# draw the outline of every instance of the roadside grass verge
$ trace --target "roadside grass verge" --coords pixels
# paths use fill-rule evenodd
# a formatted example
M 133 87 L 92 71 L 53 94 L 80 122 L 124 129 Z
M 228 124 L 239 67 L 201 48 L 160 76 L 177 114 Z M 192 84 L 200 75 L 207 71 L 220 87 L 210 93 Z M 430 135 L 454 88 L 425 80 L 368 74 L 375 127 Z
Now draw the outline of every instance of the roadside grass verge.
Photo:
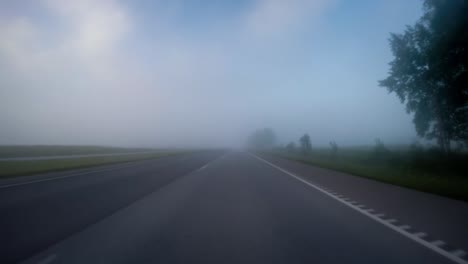
M 390 152 L 383 156 L 378 156 L 370 149 L 349 150 L 345 150 L 342 154 L 335 157 L 330 157 L 329 151 L 323 150 L 319 150 L 308 155 L 304 155 L 297 153 L 290 153 L 286 151 L 278 150 L 267 153 L 281 157 L 324 168 L 330 169 L 387 183 L 453 198 L 461 200 L 468 201 L 468 160 L 466 154 L 454 154 L 449 157 L 440 156 L 436 154 L 428 152 L 423 152 L 415 153 L 405 150 Z
M 90 167 L 102 165 L 107 165 L 135 161 L 159 158 L 163 156 L 173 155 L 187 153 L 186 151 L 166 151 L 162 152 L 154 153 L 134 154 L 113 156 L 83 157 L 81 158 L 61 159 L 39 160 L 2 161 L 0 161 L 0 178 L 20 176 L 42 173 Z
M 129 153 L 132 152 L 140 152 L 157 151 L 157 150 L 146 148 L 125 148 L 117 147 L 95 146 L 78 146 L 56 145 L 0 145 L 0 158 L 8 158 L 48 156 L 78 155 L 105 154 Z

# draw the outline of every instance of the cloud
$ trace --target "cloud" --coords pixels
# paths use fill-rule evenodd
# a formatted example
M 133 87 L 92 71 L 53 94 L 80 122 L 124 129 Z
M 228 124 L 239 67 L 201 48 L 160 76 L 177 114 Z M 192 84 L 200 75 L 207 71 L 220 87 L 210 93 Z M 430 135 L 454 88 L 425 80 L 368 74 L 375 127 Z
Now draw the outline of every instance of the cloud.
M 2 40 L 0 42 L 0 56 L 14 67 L 25 73 L 32 71 L 31 60 L 37 60 L 45 50 L 41 50 L 38 44 L 38 40 L 41 38 L 40 33 L 35 25 L 26 17 L 16 17 L 8 20 L 0 20 L 0 35 Z
M 282 38 L 311 16 L 318 17 L 328 4 L 326 0 L 310 1 L 295 0 L 289 1 L 259 0 L 237 16 L 238 22 L 231 26 L 219 28 L 220 32 L 212 32 L 213 36 L 224 36 L 220 38 L 197 39 L 187 38 L 173 23 L 181 9 L 162 14 L 164 8 L 153 10 L 157 25 L 134 25 L 138 22 L 121 2 L 109 0 L 96 1 L 88 0 L 73 1 L 47 0 L 43 2 L 49 13 L 48 17 L 57 28 L 52 29 L 40 26 L 32 17 L 16 17 L 8 21 L 0 32 L 9 42 L 8 47 L 0 48 L 0 53 L 9 56 L 10 65 L 21 64 L 23 68 L 7 78 L 22 83 L 5 92 L 10 98 L 11 108 L 21 109 L 15 114 L 11 132 L 36 129 L 35 136 L 41 135 L 46 139 L 54 138 L 60 141 L 93 139 L 98 142 L 123 138 L 128 142 L 158 141 L 168 144 L 208 144 L 212 142 L 239 142 L 244 134 L 269 112 L 269 105 L 265 105 L 264 86 L 273 84 L 269 72 L 265 73 L 254 56 L 261 54 L 265 59 L 271 56 L 270 52 L 261 47 L 268 37 Z M 56 129 L 51 132 L 37 124 L 38 119 Z M 148 27 L 159 28 L 151 38 L 140 34 L 147 34 Z M 129 42 L 129 36 L 137 38 L 137 42 Z M 269 50 L 279 49 L 273 44 L 269 44 Z M 39 101 L 46 104 L 32 108 Z M 25 94 L 29 94 L 29 100 L 25 100 Z M 47 132 L 56 135 L 46 137 Z M 262 110 L 253 108 L 257 104 Z M 106 139 L 111 132 L 114 136 Z
M 353 60 L 345 61 L 332 56 L 338 50 L 317 49 L 310 41 L 311 27 L 315 27 L 336 0 L 256 0 L 231 12 L 226 20 L 223 11 L 215 14 L 198 9 L 188 10 L 182 1 L 172 2 L 158 1 L 154 9 L 141 11 L 138 1 L 98 0 L 42 0 L 36 15 L 14 8 L 18 13 L 0 17 L 0 123 L 5 124 L 0 131 L 0 143 L 63 143 L 138 145 L 189 145 L 194 146 L 232 144 L 240 144 L 246 134 L 258 127 L 280 125 L 297 119 L 289 130 L 304 130 L 319 119 L 322 112 L 334 106 L 326 103 L 337 93 L 343 94 L 343 81 L 329 76 L 336 68 L 336 61 L 352 76 L 357 76 L 348 65 L 357 63 Z M 215 27 L 190 22 L 190 12 L 203 12 Z M 347 114 L 335 111 L 341 118 Z M 327 42 L 324 35 L 319 44 Z M 362 102 L 346 100 L 357 104 Z
M 127 61 L 127 54 L 121 47 L 121 43 L 131 29 L 131 21 L 124 9 L 115 1 L 42 1 L 45 12 L 41 17 L 18 15 L 0 18 L 0 65 L 1 105 L 5 108 L 0 117 L 8 125 L 0 134 L 0 140 L 8 142 L 38 142 L 56 142 L 77 141 L 83 143 L 73 130 L 81 131 L 86 134 L 84 130 L 103 130 L 105 124 L 100 124 L 104 120 L 114 120 L 110 113 L 119 109 L 129 109 L 135 105 L 135 98 L 126 98 L 132 87 L 128 84 L 139 85 L 138 71 Z M 87 135 L 89 140 L 93 135 Z
M 0 120 L 9 125 L 0 133 L 0 142 L 84 143 L 111 144 L 141 144 L 145 142 L 157 142 L 169 145 L 179 143 L 209 142 L 209 137 L 203 137 L 201 132 L 189 137 L 182 132 L 190 130 L 198 118 L 215 114 L 208 109 L 218 103 L 209 104 L 206 95 L 216 93 L 215 89 L 221 81 L 225 62 L 211 46 L 183 40 L 171 34 L 161 34 L 155 39 L 147 40 L 148 52 L 134 52 L 141 48 L 143 36 L 137 36 L 141 41 L 131 43 L 129 37 L 133 32 L 133 21 L 127 9 L 119 1 L 71 1 L 49 0 L 43 2 L 47 12 L 47 23 L 38 23 L 37 18 L 26 16 L 10 16 L 0 21 L 0 59 L 0 80 L 3 110 L 0 114 Z
M 0 52 L 10 63 L 29 75 L 44 75 L 47 70 L 50 74 L 54 71 L 60 72 L 65 69 L 69 69 L 68 65 L 78 66 L 82 72 L 94 72 L 96 77 L 103 74 L 112 74 L 115 63 L 114 59 L 118 51 L 116 50 L 118 45 L 130 28 L 130 21 L 122 8 L 114 1 L 91 1 L 87 0 L 81 1 L 70 1 L 48 0 L 44 2 L 50 13 L 50 17 L 57 26 L 53 29 L 37 26 L 32 18 L 24 17 L 14 17 L 0 23 L 0 32 L 2 39 L 0 46 Z M 116 76 L 107 76 L 108 79 Z
M 93 74 L 95 78 L 111 80 L 120 76 L 121 72 L 116 66 L 120 63 L 119 59 L 126 55 L 120 49 L 120 43 L 124 41 L 132 26 L 130 18 L 119 2 L 111 0 L 95 1 L 88 0 L 74 1 L 46 0 L 46 3 L 50 10 L 57 15 L 61 23 L 65 28 L 63 38 L 58 49 L 61 53 L 71 54 L 75 57 L 72 59 L 78 63 L 82 63 L 86 70 Z
M 278 0 L 257 0 L 251 10 L 246 15 L 244 19 L 245 21 L 246 31 L 250 34 L 262 37 L 272 37 L 286 33 L 289 31 L 293 31 L 302 25 L 310 26 L 310 24 L 303 22 L 317 19 L 322 16 L 325 11 L 329 8 L 334 1 L 330 0 L 292 0 L 288 1 Z
M 65 44 L 73 47 L 82 56 L 91 57 L 100 56 L 112 52 L 116 46 L 130 29 L 131 25 L 130 19 L 123 8 L 115 1 L 108 0 L 100 1 L 83 0 L 75 1 L 47 0 L 47 3 L 50 9 L 60 15 L 68 27 L 69 31 Z

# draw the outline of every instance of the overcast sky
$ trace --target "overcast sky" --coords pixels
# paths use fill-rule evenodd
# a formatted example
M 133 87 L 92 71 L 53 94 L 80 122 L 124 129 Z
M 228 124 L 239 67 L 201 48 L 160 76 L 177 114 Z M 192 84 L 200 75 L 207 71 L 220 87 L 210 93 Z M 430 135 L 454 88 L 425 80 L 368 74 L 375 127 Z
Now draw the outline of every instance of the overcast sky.
M 109 0 L 0 0 L 0 144 L 89 144 L 131 146 L 237 146 L 243 144 L 247 135 L 257 128 L 272 127 L 282 142 L 298 139 L 301 134 L 309 132 L 313 144 L 319 145 L 335 139 L 340 145 L 371 144 L 377 136 L 388 143 L 408 143 L 416 138 L 411 119 L 395 95 L 378 86 L 377 81 L 386 77 L 389 62 L 392 58 L 388 43 L 389 32 L 401 32 L 405 25 L 414 23 L 421 14 L 422 1 L 416 0 L 309 0 L 249 0 L 233 1 L 129 0 L 125 1 Z

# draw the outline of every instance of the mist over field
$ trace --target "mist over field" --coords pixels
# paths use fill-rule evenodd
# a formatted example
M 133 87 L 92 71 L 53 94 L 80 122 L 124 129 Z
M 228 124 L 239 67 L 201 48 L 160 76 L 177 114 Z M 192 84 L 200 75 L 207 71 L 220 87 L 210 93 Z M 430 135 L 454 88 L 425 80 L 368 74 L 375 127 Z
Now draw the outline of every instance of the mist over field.
M 0 2 L 0 144 L 72 144 L 159 147 L 242 147 L 250 133 L 259 128 L 270 127 L 275 131 L 279 142 L 287 143 L 308 132 L 313 145 L 327 145 L 332 139 L 342 145 L 356 145 L 373 144 L 375 138 L 381 138 L 386 144 L 408 144 L 417 137 L 410 115 L 397 97 L 378 85 L 378 81 L 386 77 L 392 57 L 388 42 L 389 32 L 399 32 L 421 16 L 421 1 L 398 0 L 394 1 L 295 0 L 207 1 L 202 4 L 191 1 L 100 1 L 21 0 Z

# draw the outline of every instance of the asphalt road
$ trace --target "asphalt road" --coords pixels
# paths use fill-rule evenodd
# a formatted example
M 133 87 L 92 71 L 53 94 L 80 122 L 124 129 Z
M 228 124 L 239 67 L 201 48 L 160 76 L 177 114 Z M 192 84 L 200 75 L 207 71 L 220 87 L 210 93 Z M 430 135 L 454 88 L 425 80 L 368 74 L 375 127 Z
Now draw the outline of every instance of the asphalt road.
M 222 154 L 218 151 L 163 157 L 156 159 L 94 168 L 9 179 L 0 182 L 0 263 L 15 263 L 41 251 L 54 244 L 80 231 L 166 185 L 178 178 L 188 174 Z
M 257 157 L 245 152 L 202 152 L 183 156 L 168 157 L 155 160 L 103 168 L 96 172 L 85 170 L 66 175 L 58 174 L 43 175 L 0 186 L 0 263 L 85 263 L 468 263 L 459 248 L 428 239 L 416 226 L 405 227 L 395 219 L 386 218 L 330 189 L 329 185 L 351 194 L 365 187 L 396 192 L 407 197 L 406 191 L 417 197 L 428 195 L 401 188 L 392 188 L 373 181 L 362 182 L 354 176 L 337 174 L 336 181 L 321 180 L 323 171 L 270 157 Z M 463 211 L 467 208 L 465 203 L 429 195 L 431 199 Z M 398 210 L 387 204 L 375 202 L 381 197 L 361 195 L 360 200 L 371 199 L 369 203 L 377 208 L 381 205 L 398 215 Z M 448 229 L 434 228 L 442 232 L 465 232 L 466 224 Z M 437 219 L 435 226 L 444 224 L 442 210 L 433 212 Z M 414 213 L 407 213 L 405 220 L 417 219 L 417 208 L 413 208 Z M 446 219 L 446 224 L 458 224 L 449 220 L 450 214 Z M 344 184 L 340 177 L 345 177 L 349 184 Z M 449 239 L 457 235 L 446 234 Z M 434 230 L 423 230 L 429 233 Z

